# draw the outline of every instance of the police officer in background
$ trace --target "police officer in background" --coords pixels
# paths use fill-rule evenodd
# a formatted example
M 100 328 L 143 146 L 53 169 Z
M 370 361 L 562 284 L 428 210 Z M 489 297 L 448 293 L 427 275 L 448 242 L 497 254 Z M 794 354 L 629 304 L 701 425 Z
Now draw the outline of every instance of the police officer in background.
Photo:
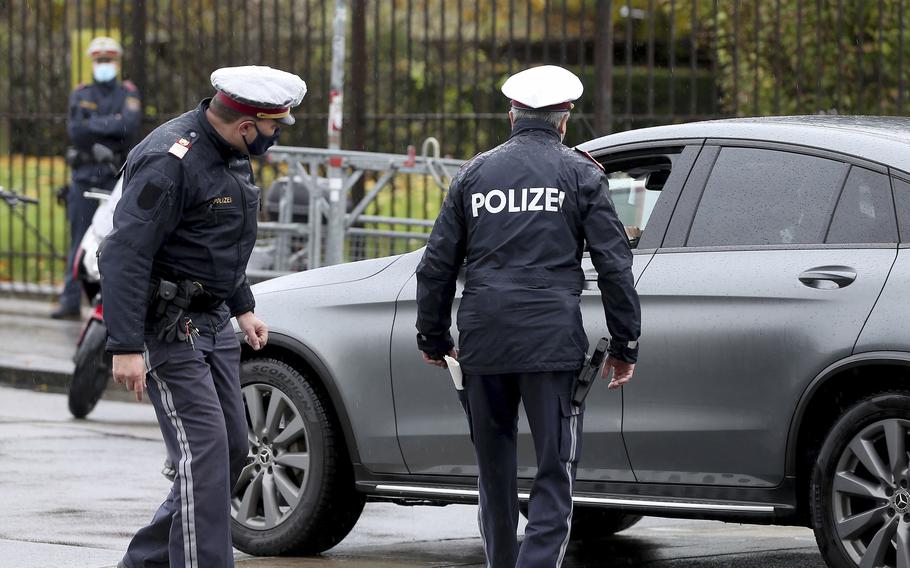
M 479 468 L 479 523 L 488 567 L 497 568 L 561 566 L 569 538 L 573 506 L 572 491 L 580 450 L 582 411 L 571 404 L 571 386 L 583 363 L 588 346 L 579 306 L 584 279 L 581 261 L 586 242 L 596 269 L 611 340 L 604 378 L 613 370 L 612 389 L 631 380 L 637 356 L 641 313 L 633 282 L 631 249 L 611 200 L 603 168 L 587 154 L 563 145 L 570 108 L 583 91 L 580 80 L 569 71 L 552 65 L 527 69 L 507 79 L 501 90 L 511 101 L 512 134 L 508 141 L 466 163 L 453 180 L 417 270 L 418 346 L 426 363 L 442 366 L 443 355 L 457 356 L 464 374 L 463 403 L 467 412 Z M 530 495 L 528 523 L 520 549 L 516 537 L 518 519 L 516 434 L 519 401 L 524 404 L 536 450 L 538 469 Z M 465 284 L 458 314 L 459 350 L 456 354 L 449 330 L 457 276 L 465 261 Z
M 51 314 L 55 319 L 79 316 L 82 293 L 78 281 L 72 277 L 76 252 L 97 208 L 97 200 L 84 198 L 83 192 L 93 190 L 110 191 L 114 186 L 118 172 L 129 150 L 136 141 L 142 117 L 141 104 L 138 89 L 129 81 L 117 81 L 122 48 L 118 42 L 108 37 L 97 37 L 90 42 L 87 52 L 92 61 L 93 83 L 80 85 L 70 94 L 67 130 L 72 145 L 67 152 L 67 162 L 72 171 L 72 182 L 66 196 L 67 214 L 70 225 L 71 245 L 64 289 L 59 299 L 59 307 Z
M 234 316 L 248 344 L 257 351 L 267 343 L 267 326 L 254 315 L 254 299 L 244 273 L 256 238 L 260 190 L 254 184 L 249 156 L 261 155 L 278 140 L 281 126 L 295 123 L 289 110 L 300 103 L 307 89 L 299 76 L 266 67 L 251 66 L 219 69 L 210 75 L 216 94 L 188 112 L 158 127 L 129 154 L 124 173 L 124 190 L 114 214 L 114 229 L 101 246 L 100 264 L 114 378 L 141 397 L 146 387 L 156 411 L 170 460 L 177 466 L 173 489 L 150 522 L 135 535 L 120 566 L 131 568 L 154 566 L 221 568 L 233 566 L 230 520 L 230 495 L 248 455 L 247 423 L 239 382 L 240 345 L 228 320 Z

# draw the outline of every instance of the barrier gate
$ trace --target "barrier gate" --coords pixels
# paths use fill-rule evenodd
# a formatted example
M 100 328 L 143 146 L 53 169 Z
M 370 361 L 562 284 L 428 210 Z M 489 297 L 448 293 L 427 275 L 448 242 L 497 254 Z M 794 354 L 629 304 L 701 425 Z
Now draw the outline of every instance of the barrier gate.
M 423 143 L 421 156 L 410 146 L 407 154 L 391 154 L 303 147 L 275 146 L 267 153 L 271 163 L 287 163 L 288 175 L 269 189 L 270 193 L 278 190 L 277 221 L 259 222 L 260 233 L 274 233 L 274 239 L 260 239 L 246 274 L 252 279 L 261 280 L 282 275 L 301 269 L 309 269 L 342 262 L 346 240 L 353 236 L 427 240 L 430 234 L 425 231 L 376 229 L 354 226 L 360 223 L 375 223 L 424 228 L 433 227 L 434 220 L 365 214 L 367 207 L 374 202 L 383 190 L 391 187 L 398 174 L 413 174 L 429 176 L 440 189 L 446 191 L 452 176 L 465 161 L 440 157 L 438 140 L 430 138 Z M 348 205 L 351 189 L 371 171 L 377 176 L 376 182 L 358 203 Z M 301 194 L 307 195 L 306 207 L 301 207 L 294 200 Z M 321 171 L 340 172 L 340 177 L 319 177 Z M 305 221 L 295 221 L 295 211 L 306 210 Z M 295 248 L 294 241 L 304 244 Z

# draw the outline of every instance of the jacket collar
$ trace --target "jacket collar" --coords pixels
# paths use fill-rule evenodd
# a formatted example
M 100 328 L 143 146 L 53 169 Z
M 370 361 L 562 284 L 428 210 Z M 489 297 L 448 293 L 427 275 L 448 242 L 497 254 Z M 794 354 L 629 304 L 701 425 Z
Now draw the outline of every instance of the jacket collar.
M 91 84 L 96 88 L 101 90 L 105 92 L 111 92 L 120 87 L 121 83 L 118 79 L 114 79 L 110 81 L 104 82 L 93 81 Z
M 201 129 L 210 140 L 213 146 L 219 153 L 224 160 L 228 162 L 232 159 L 242 158 L 247 159 L 246 155 L 236 149 L 225 140 L 215 129 L 211 124 L 208 119 L 205 112 L 208 108 L 211 98 L 207 98 L 202 100 L 195 110 L 195 115 L 198 123 Z
M 556 138 L 557 142 L 559 139 L 559 133 L 555 127 L 545 121 L 537 119 L 526 118 L 515 121 L 511 133 L 510 138 L 524 133 L 539 132 L 551 135 Z

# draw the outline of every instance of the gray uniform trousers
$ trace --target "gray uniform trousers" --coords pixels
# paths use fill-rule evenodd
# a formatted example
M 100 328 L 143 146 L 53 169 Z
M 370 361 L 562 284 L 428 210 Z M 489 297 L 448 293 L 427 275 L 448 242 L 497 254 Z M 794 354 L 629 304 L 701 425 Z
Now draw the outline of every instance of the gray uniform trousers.
M 581 446 L 582 414 L 571 405 L 571 388 L 577 372 L 572 371 L 489 375 L 466 375 L 461 399 L 467 413 L 479 469 L 479 502 L 478 519 L 488 568 L 552 568 L 561 566 L 569 539 L 573 506 L 572 493 Z M 537 472 L 530 494 L 528 522 L 520 548 L 516 536 L 518 523 L 517 452 L 518 405 L 523 401 L 534 443 L 537 461 Z
M 170 460 L 175 464 L 177 475 L 169 495 L 155 514 L 150 524 L 138 531 L 129 546 L 122 563 L 128 568 L 222 568 L 234 566 L 230 522 L 230 500 L 233 487 L 245 463 L 248 453 L 247 423 L 239 382 L 240 349 L 238 340 L 230 326 L 226 308 L 221 308 L 220 313 L 191 315 L 192 320 L 201 331 L 194 348 L 186 342 L 165 343 L 147 335 L 148 395 L 155 408 Z

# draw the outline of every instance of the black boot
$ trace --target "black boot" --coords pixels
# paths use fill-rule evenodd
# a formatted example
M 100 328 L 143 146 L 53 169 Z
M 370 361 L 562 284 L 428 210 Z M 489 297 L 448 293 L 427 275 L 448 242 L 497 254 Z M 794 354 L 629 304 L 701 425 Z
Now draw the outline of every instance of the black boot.
M 78 307 L 70 308 L 61 305 L 55 310 L 50 314 L 51 318 L 59 320 L 62 319 L 67 319 L 76 320 L 81 319 L 81 312 Z

